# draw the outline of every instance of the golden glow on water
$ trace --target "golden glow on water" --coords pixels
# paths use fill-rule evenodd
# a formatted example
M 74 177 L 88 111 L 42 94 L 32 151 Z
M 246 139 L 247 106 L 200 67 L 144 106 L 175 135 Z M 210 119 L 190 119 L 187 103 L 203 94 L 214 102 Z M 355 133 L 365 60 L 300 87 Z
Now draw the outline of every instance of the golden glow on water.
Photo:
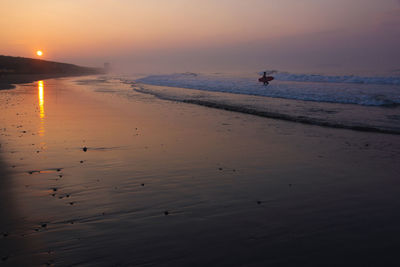
M 38 84 L 38 93 L 39 101 L 40 117 L 42 120 L 45 116 L 44 107 L 44 85 L 43 81 L 39 81 Z
M 39 135 L 42 136 L 44 135 L 44 120 L 45 116 L 44 105 L 44 83 L 43 81 L 39 81 L 38 84 L 38 92 L 39 110 L 40 124 Z

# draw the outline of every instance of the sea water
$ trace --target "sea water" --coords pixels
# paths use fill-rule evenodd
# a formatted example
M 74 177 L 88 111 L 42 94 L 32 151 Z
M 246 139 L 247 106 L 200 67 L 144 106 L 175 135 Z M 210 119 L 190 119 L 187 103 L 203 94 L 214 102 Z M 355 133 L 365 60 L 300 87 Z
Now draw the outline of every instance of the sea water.
M 371 106 L 393 106 L 400 105 L 400 77 L 363 77 L 347 75 L 348 76 L 331 76 L 283 73 L 279 72 L 273 74 L 275 80 L 267 87 L 258 81 L 256 74 L 249 75 L 209 74 L 183 73 L 164 75 L 151 75 L 138 80 L 140 82 L 155 85 L 178 87 L 210 91 L 225 92 L 241 94 L 265 96 L 269 97 L 322 102 L 353 104 Z
M 345 75 L 299 74 L 286 72 L 272 71 L 266 71 L 275 78 L 269 85 L 265 86 L 257 80 L 262 72 L 232 74 L 224 73 L 179 73 L 144 76 L 140 78 L 128 78 L 124 77 L 123 81 L 131 84 L 135 90 L 156 95 L 161 98 L 208 106 L 269 117 L 320 125 L 359 130 L 394 133 L 400 133 L 400 76 L 367 76 Z M 175 88 L 183 88 L 180 92 Z

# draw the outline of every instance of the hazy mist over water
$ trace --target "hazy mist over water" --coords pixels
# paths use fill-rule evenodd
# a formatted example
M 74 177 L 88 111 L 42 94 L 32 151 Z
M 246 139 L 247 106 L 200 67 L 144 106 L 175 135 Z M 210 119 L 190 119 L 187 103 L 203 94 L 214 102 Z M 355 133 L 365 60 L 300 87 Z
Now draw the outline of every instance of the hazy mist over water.
M 45 59 L 97 66 L 109 61 L 117 72 L 165 73 L 170 72 L 199 71 L 209 72 L 220 71 L 258 71 L 264 69 L 276 69 L 295 72 L 313 72 L 329 74 L 374 74 L 398 75 L 400 71 L 400 2 L 396 0 L 357 0 L 345 1 L 311 0 L 299 1 L 291 0 L 275 1 L 253 0 L 243 2 L 238 0 L 198 1 L 193 0 L 149 1 L 128 1 L 84 0 L 77 3 L 65 0 L 17 1 L 4 0 L 0 4 L 0 24 L 2 28 L 0 54 L 25 56 L 31 57 L 36 49 L 43 49 Z

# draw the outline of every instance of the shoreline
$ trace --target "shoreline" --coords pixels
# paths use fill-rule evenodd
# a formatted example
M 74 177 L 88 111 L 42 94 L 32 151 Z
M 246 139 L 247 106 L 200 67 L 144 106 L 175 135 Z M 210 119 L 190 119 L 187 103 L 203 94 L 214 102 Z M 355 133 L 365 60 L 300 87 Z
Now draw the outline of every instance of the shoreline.
M 283 114 L 276 113 L 264 111 L 260 111 L 249 108 L 243 107 L 238 107 L 233 105 L 197 100 L 184 100 L 181 102 L 203 106 L 211 108 L 220 109 L 248 114 L 262 117 L 281 120 L 300 123 L 309 125 L 313 125 L 332 128 L 343 129 L 365 132 L 377 133 L 397 135 L 400 135 L 400 132 L 397 131 L 381 129 L 373 127 L 365 126 L 350 126 L 332 123 L 321 121 L 312 120 L 308 118 L 304 117 L 296 117 L 286 116 Z
M 388 115 L 397 118 L 397 112 L 400 111 L 400 107 L 386 108 L 388 107 L 368 107 L 351 104 L 329 103 L 322 103 L 310 101 L 285 99 L 223 92 L 216 92 L 204 91 L 197 89 L 190 89 L 175 87 L 152 85 L 140 83 L 127 83 L 137 92 L 151 95 L 163 100 L 174 101 L 208 107 L 216 109 L 225 110 L 267 118 L 293 122 L 309 125 L 314 125 L 324 127 L 374 133 L 394 135 L 400 135 L 400 127 L 394 128 L 384 124 L 379 121 L 370 121 L 370 124 L 366 123 L 369 119 L 363 114 L 377 114 L 383 121 L 388 119 Z M 382 114 L 383 109 L 388 114 Z M 353 109 L 348 109 L 350 104 Z M 353 112 L 354 108 L 358 112 Z M 396 125 L 393 121 L 391 125 Z

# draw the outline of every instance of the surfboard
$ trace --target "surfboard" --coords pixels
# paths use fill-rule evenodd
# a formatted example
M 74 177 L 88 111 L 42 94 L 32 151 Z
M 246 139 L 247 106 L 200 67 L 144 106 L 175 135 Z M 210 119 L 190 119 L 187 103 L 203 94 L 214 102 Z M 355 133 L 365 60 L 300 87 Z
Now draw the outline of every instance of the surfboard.
M 268 76 L 264 78 L 264 77 L 259 78 L 259 82 L 268 82 L 274 80 L 274 77 L 270 76 Z

